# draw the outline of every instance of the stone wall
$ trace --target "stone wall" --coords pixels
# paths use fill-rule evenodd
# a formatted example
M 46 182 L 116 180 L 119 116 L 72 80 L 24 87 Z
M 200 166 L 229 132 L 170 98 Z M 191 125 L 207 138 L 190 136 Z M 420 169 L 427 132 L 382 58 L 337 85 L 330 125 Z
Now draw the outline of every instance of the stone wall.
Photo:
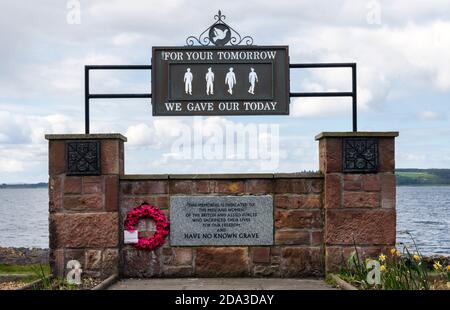
M 354 243 L 361 257 L 377 257 L 381 252 L 388 253 L 387 248 L 394 246 L 396 238 L 396 212 L 395 151 L 394 139 L 399 133 L 361 133 L 322 133 L 315 138 L 319 141 L 320 168 L 324 176 L 324 216 L 324 239 L 326 250 L 326 271 L 337 271 L 341 265 L 345 263 L 355 248 Z M 376 159 L 376 166 L 371 169 L 360 168 L 358 172 L 358 162 L 370 161 L 372 158 Z M 347 153 L 342 149 L 347 139 L 352 143 L 356 143 L 354 149 Z M 345 160 L 349 161 L 355 171 L 345 172 Z M 371 143 L 377 143 L 376 150 L 378 154 L 375 158 L 370 150 Z
M 125 245 L 122 250 L 123 260 L 123 276 L 128 277 L 223 277 L 254 276 L 277 277 L 303 277 L 320 276 L 324 274 L 323 257 L 323 212 L 321 195 L 323 191 L 323 175 L 319 174 L 249 175 L 216 175 L 122 176 L 120 184 L 120 205 L 121 223 L 132 208 L 146 202 L 154 205 L 163 210 L 170 219 L 169 198 L 174 195 L 272 195 L 274 204 L 274 246 L 192 247 L 170 247 L 168 238 L 164 246 L 150 253 L 134 249 L 132 245 Z
M 119 249 L 119 225 L 118 198 L 119 176 L 123 174 L 123 142 L 127 140 L 123 136 L 116 134 L 108 135 L 46 135 L 49 142 L 49 199 L 50 263 L 54 275 L 61 277 L 66 273 L 65 267 L 68 261 L 75 259 L 79 261 L 85 274 L 103 277 L 118 271 Z M 79 166 L 69 166 L 73 162 L 77 162 Z M 88 173 L 93 175 L 82 175 Z
M 49 141 L 50 261 L 54 275 L 64 276 L 66 263 L 73 258 L 79 261 L 85 273 L 96 276 L 107 276 L 117 271 L 126 277 L 235 277 L 239 276 L 260 277 L 301 277 L 322 276 L 325 272 L 337 270 L 347 259 L 356 246 L 362 256 L 375 256 L 395 244 L 395 170 L 394 138 L 399 134 L 395 132 L 381 133 L 323 133 L 315 138 L 319 141 L 320 173 L 232 175 L 124 175 L 124 137 L 119 134 L 61 135 L 46 135 Z M 149 253 L 124 244 L 123 235 L 123 222 L 128 211 L 144 202 L 154 205 L 164 211 L 170 219 L 170 197 L 177 195 L 200 195 L 204 196 L 237 195 L 269 195 L 273 196 L 274 228 L 274 246 L 211 246 L 171 247 L 169 237 L 163 246 Z

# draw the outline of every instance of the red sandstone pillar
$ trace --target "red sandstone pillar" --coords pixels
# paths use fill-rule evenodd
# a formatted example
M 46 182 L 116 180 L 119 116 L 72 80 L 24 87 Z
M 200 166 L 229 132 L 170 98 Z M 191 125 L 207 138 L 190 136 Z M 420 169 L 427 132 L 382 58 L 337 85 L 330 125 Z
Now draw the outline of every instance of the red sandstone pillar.
M 108 276 L 118 271 L 120 238 L 119 233 L 119 176 L 124 174 L 124 143 L 127 139 L 119 134 L 94 134 L 84 135 L 65 134 L 61 135 L 45 135 L 49 142 L 49 206 L 50 260 L 53 276 L 63 277 L 66 273 L 65 267 L 68 261 L 74 259 L 79 261 L 85 274 L 93 276 Z
M 326 272 L 335 271 L 346 262 L 351 253 L 355 250 L 354 242 L 359 254 L 363 257 L 375 257 L 395 245 L 396 235 L 396 215 L 395 204 L 396 200 L 395 163 L 395 139 L 399 132 L 324 132 L 315 137 L 319 142 L 320 169 L 324 176 L 324 203 L 325 217 L 324 226 L 325 258 Z

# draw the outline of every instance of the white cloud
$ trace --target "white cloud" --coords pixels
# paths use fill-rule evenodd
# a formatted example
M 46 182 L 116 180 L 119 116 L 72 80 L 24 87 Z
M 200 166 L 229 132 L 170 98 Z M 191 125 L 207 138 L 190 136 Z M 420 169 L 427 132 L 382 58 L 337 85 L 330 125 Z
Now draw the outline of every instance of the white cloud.
M 351 105 L 352 107 L 351 99 L 345 99 L 339 98 L 335 99 L 325 98 L 297 98 L 291 102 L 290 111 L 290 115 L 293 117 L 326 117 L 346 114 L 351 113 Z
M 19 172 L 24 170 L 23 162 L 16 160 L 3 160 L 1 161 L 0 162 L 0 172 L 4 172 L 9 173 Z
M 0 101 L 10 103 L 0 105 L 0 155 L 3 163 L 10 162 L 12 167 L 27 169 L 34 166 L 46 175 L 46 142 L 43 138 L 44 133 L 83 132 L 83 67 L 87 64 L 146 64 L 150 62 L 151 47 L 158 45 L 184 45 L 186 37 L 192 34 L 198 35 L 213 21 L 212 17 L 222 3 L 209 0 L 190 1 L 182 0 L 150 1 L 100 0 L 82 3 L 82 25 L 67 25 L 65 5 L 57 5 L 51 0 L 41 0 L 37 6 L 31 6 L 24 0 L 4 1 L 0 15 L 0 32 L 4 48 L 0 52 L 2 63 L 0 70 Z M 438 94 L 420 107 L 404 109 L 405 119 L 410 116 L 427 120 L 446 118 L 441 107 L 447 100 L 450 90 L 450 3 L 446 0 L 424 1 L 420 0 L 378 1 L 381 5 L 381 25 L 367 24 L 367 1 L 316 1 L 313 6 L 310 1 L 268 0 L 228 1 L 225 13 L 226 21 L 241 33 L 254 36 L 256 44 L 289 44 L 291 62 L 358 62 L 358 102 L 362 119 L 372 117 L 372 111 L 395 110 L 392 106 L 386 106 L 387 98 L 392 102 L 392 93 L 399 94 L 395 99 L 404 102 L 426 100 L 427 93 Z M 147 102 L 131 107 L 130 101 L 115 104 L 110 100 L 96 100 L 91 103 L 91 128 L 97 132 L 118 131 L 128 135 L 127 158 L 151 161 L 152 169 L 163 172 L 172 166 L 160 161 L 165 157 L 171 159 L 170 146 L 191 124 L 189 118 L 151 118 Z M 293 100 L 290 115 L 309 119 L 281 132 L 280 169 L 285 171 L 307 169 L 316 165 L 316 147 L 289 135 L 294 131 L 303 131 L 306 122 L 310 124 L 309 131 L 318 131 L 318 124 L 329 121 L 333 128 L 335 115 L 346 115 L 351 112 L 351 98 L 301 98 Z M 145 72 L 137 78 L 125 72 L 103 71 L 92 73 L 91 92 L 148 92 L 150 75 Z M 347 91 L 351 88 L 349 71 L 329 70 L 316 70 L 304 75 L 300 69 L 300 78 L 292 78 L 292 83 L 307 91 Z M 174 164 L 174 170 L 186 172 L 199 170 L 213 172 L 218 170 L 257 171 L 258 162 L 224 163 L 217 161 L 185 162 Z M 248 124 L 255 121 L 251 118 L 232 119 L 214 117 L 205 119 L 201 135 L 206 138 L 211 136 L 217 126 L 235 126 Z M 378 119 L 380 128 L 393 119 L 388 120 Z M 285 118 L 278 123 L 290 123 L 293 119 Z M 423 98 L 412 98 L 426 92 Z M 420 125 L 405 123 L 397 126 Z M 141 162 L 135 164 L 138 173 Z M 1 178 L 10 178 L 8 174 L 2 174 Z M 30 19 L 31 9 L 36 18 Z M 436 158 L 435 162 L 443 161 L 442 157 Z M 412 146 L 414 138 L 408 138 Z M 135 165 L 127 159 L 129 166 Z
M 419 113 L 419 118 L 423 120 L 428 120 L 426 121 L 435 120 L 441 118 L 441 117 L 438 113 L 431 111 L 423 111 Z

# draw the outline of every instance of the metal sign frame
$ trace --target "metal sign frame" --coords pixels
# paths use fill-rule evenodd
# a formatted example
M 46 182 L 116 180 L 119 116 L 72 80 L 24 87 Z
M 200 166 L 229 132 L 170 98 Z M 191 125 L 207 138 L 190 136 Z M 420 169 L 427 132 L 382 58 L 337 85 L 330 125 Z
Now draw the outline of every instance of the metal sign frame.
M 90 99 L 119 99 L 152 98 L 152 93 L 131 93 L 111 94 L 105 93 L 101 94 L 97 93 L 90 93 L 90 71 L 97 70 L 152 70 L 152 65 L 85 65 L 85 133 L 90 134 Z M 357 63 L 293 63 L 288 65 L 290 69 L 330 68 L 352 68 L 352 90 L 349 92 L 290 92 L 290 97 L 352 97 L 352 128 L 353 132 L 357 132 Z
M 287 64 L 288 68 L 287 70 L 286 86 L 289 97 L 287 100 L 287 111 L 289 111 L 290 97 L 352 97 L 352 131 L 357 132 L 357 67 L 356 63 L 294 63 L 292 64 Z M 290 92 L 290 69 L 311 69 L 314 68 L 352 68 L 352 90 L 349 92 Z M 197 37 L 191 35 L 187 38 L 185 47 L 171 47 L 175 49 L 193 48 L 196 42 L 203 48 L 210 46 L 225 48 L 225 44 L 232 48 L 247 48 L 251 47 L 258 48 L 272 48 L 267 46 L 253 46 L 253 37 L 247 36 L 242 36 L 233 28 L 225 22 L 226 16 L 219 10 L 217 15 L 214 16 L 215 22 Z M 152 93 L 94 94 L 90 93 L 90 71 L 97 70 L 152 70 L 152 89 L 154 89 L 154 81 L 155 75 L 152 69 L 152 65 L 87 65 L 85 68 L 85 133 L 89 135 L 90 129 L 90 99 L 107 99 L 140 98 L 152 98 Z M 261 114 L 248 114 L 251 115 L 268 115 L 263 113 Z M 247 46 L 239 46 L 244 43 Z M 219 115 L 227 115 L 225 112 Z M 269 115 L 281 115 L 279 113 Z M 286 47 L 287 52 L 289 47 Z

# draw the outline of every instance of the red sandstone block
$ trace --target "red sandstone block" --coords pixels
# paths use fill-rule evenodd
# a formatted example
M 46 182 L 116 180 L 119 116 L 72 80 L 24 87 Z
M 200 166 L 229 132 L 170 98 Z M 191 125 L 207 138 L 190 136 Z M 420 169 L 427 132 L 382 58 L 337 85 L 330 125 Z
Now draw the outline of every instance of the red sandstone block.
M 167 195 L 163 195 L 165 196 L 158 196 L 148 197 L 150 198 L 146 201 L 149 203 L 159 208 L 159 209 L 163 209 L 165 210 L 169 209 L 169 196 Z
M 296 230 L 283 231 L 277 230 L 275 233 L 275 244 L 278 245 L 310 245 L 310 233 L 307 231 L 294 231 Z
M 166 248 L 164 249 L 163 250 L 164 260 L 164 264 L 166 265 L 179 266 L 190 266 L 192 265 L 193 253 L 193 249 L 191 248 Z
M 83 177 L 83 194 L 93 194 L 97 193 L 98 194 L 103 192 L 103 177 L 101 176 L 85 176 L 87 177 Z
M 325 177 L 325 182 L 324 205 L 325 209 L 337 208 L 341 207 L 342 194 L 341 175 L 339 174 L 326 174 Z
M 167 194 L 168 192 L 168 181 L 148 181 L 148 192 L 145 194 Z
M 388 254 L 388 248 L 384 246 L 357 246 L 355 251 L 355 246 L 347 245 L 349 246 L 326 246 L 326 268 L 327 272 L 334 272 L 339 271 L 340 268 L 346 264 L 353 253 L 357 251 L 360 261 L 364 263 L 367 258 L 378 259 L 378 257 L 381 253 Z
M 314 246 L 319 246 L 323 244 L 323 232 L 321 231 L 312 231 L 310 232 L 311 236 L 311 245 Z
M 199 181 L 194 181 L 193 185 L 193 189 L 195 193 L 202 194 L 208 194 L 214 192 L 215 185 L 213 181 L 207 180 L 197 180 Z
M 52 272 L 52 275 L 59 278 L 63 278 L 64 277 L 65 269 L 66 268 L 65 263 L 64 250 L 62 249 L 50 249 L 49 257 L 49 261 Z
M 173 254 L 173 248 L 167 247 L 169 248 L 164 248 L 162 249 L 162 253 L 164 257 L 172 256 Z
M 119 143 L 119 174 L 122 175 L 124 174 L 124 152 L 125 154 L 124 147 L 124 141 L 120 140 Z
M 253 248 L 252 252 L 253 256 L 253 262 L 256 263 L 270 263 L 270 247 L 255 247 L 257 248 Z
M 310 193 L 314 193 L 319 194 L 323 192 L 323 179 L 307 179 L 306 181 L 305 179 L 305 184 L 306 190 Z
M 380 194 L 375 192 L 344 192 L 343 197 L 343 204 L 344 208 L 375 208 L 380 207 Z
M 65 164 L 65 143 L 64 141 L 56 140 L 51 140 L 53 141 L 49 141 L 49 175 L 52 176 L 65 173 L 66 169 Z
M 63 205 L 65 210 L 76 211 L 103 211 L 103 195 L 99 195 L 93 194 L 95 195 L 76 195 L 70 196 L 66 195 L 63 199 Z
M 387 256 L 386 254 L 391 252 L 389 252 L 391 248 L 390 246 L 360 246 L 362 247 L 358 247 L 358 253 L 364 260 L 367 258 L 378 259 L 379 255 L 383 253 Z
M 167 210 L 169 206 L 169 195 L 159 195 L 157 196 L 143 196 L 129 197 L 121 198 L 120 205 L 120 209 L 122 214 L 126 215 L 133 208 L 145 203 L 152 205 L 158 208 L 158 209 Z
M 307 194 L 303 195 L 291 194 L 285 194 L 281 195 L 274 195 L 274 202 L 275 208 L 290 209 L 320 209 L 322 206 L 321 199 L 321 195 L 315 194 Z
M 201 277 L 232 277 L 245 276 L 249 275 L 250 269 L 248 250 L 248 248 L 242 247 L 198 247 L 195 262 L 195 274 Z
M 119 218 L 118 213 L 108 212 L 100 212 L 102 213 L 55 214 L 51 214 L 49 220 L 51 240 L 51 248 L 90 248 L 113 247 L 117 247 L 119 243 Z
M 169 190 L 170 194 L 192 194 L 193 192 L 193 182 L 191 181 L 187 181 L 179 180 L 181 181 L 175 180 L 173 180 L 169 182 Z
M 64 178 L 64 194 L 81 194 L 82 190 L 82 178 L 80 177 L 72 176 L 68 176 Z
M 363 175 L 362 178 L 363 190 L 366 191 L 380 191 L 381 189 L 381 185 L 380 178 L 378 174 L 366 174 L 368 175 Z
M 163 266 L 163 270 L 162 271 L 164 275 L 164 276 L 169 277 L 181 278 L 182 277 L 189 277 L 193 276 L 193 267 L 191 266 Z
M 322 219 L 320 211 L 291 210 L 287 211 L 283 210 L 277 210 L 275 213 L 275 226 L 277 229 L 286 228 L 301 229 L 305 229 L 320 228 L 322 224 Z
M 244 182 L 242 181 L 228 181 L 219 180 L 216 184 L 216 192 L 222 194 L 240 194 L 244 193 Z
M 252 270 L 252 276 L 255 277 L 280 277 L 279 267 L 278 265 L 258 264 L 254 264 Z
M 275 182 L 275 193 L 292 193 L 292 191 L 291 184 L 289 179 L 276 179 Z
M 274 195 L 274 208 L 291 209 L 296 208 L 296 203 L 293 201 L 294 199 L 299 200 L 290 196 L 292 195 L 284 195 L 276 194 L 278 195 Z
M 253 179 L 249 180 L 246 180 L 245 185 L 245 192 L 251 194 L 268 194 L 273 193 L 274 189 L 274 181 L 269 179 Z
M 119 141 L 117 140 L 110 139 L 106 140 L 101 140 L 101 174 L 120 174 L 120 158 Z
M 320 163 L 321 172 L 325 173 L 342 172 L 342 138 L 325 138 L 320 141 L 319 145 Z
M 111 175 L 113 176 L 106 176 L 105 179 L 105 210 L 109 212 L 117 212 L 119 209 L 119 177 L 117 176 Z
M 49 211 L 50 213 L 57 212 L 61 211 L 62 207 L 62 192 L 61 177 L 57 176 L 51 176 L 49 179 Z
M 102 265 L 102 251 L 100 250 L 96 250 L 90 249 L 85 251 L 85 268 L 90 270 L 97 269 L 101 269 Z
M 280 256 L 281 254 L 281 247 L 277 246 L 272 246 L 271 249 L 271 254 L 272 258 L 275 256 Z
M 344 186 L 344 190 L 352 191 L 357 190 L 361 190 L 362 186 L 362 175 L 358 174 L 346 174 L 343 176 Z
M 103 251 L 102 258 L 102 273 L 105 277 L 106 276 L 112 275 L 118 272 L 119 266 L 119 250 L 117 249 L 106 249 Z
M 123 275 L 126 277 L 133 277 L 137 278 L 148 277 L 155 277 L 160 276 L 162 272 L 161 265 L 161 260 L 162 258 L 160 250 L 153 251 L 151 252 L 139 250 L 129 247 L 122 249 L 123 265 Z
M 164 194 L 168 193 L 168 182 L 166 181 L 138 181 L 136 182 L 132 182 L 132 194 L 143 195 L 160 194 Z
M 309 192 L 305 182 L 305 179 L 276 179 L 275 182 L 275 193 L 280 193 L 305 194 Z
M 327 246 L 325 249 L 325 258 L 326 272 L 336 272 L 340 270 L 343 266 L 345 266 L 346 261 L 344 260 L 343 253 L 343 248 L 340 246 Z
M 395 168 L 395 139 L 393 138 L 380 138 L 379 141 L 379 172 L 394 172 Z
M 361 210 L 343 209 L 341 210 L 326 210 L 325 218 L 325 241 L 327 245 L 352 245 L 354 241 L 359 245 L 394 245 L 396 234 L 396 217 L 395 210 L 391 209 L 373 209 Z
M 390 208 L 395 209 L 396 203 L 396 178 L 395 174 L 391 173 L 387 174 L 382 174 L 380 175 L 381 183 L 381 202 L 382 208 Z
M 317 247 L 286 247 L 282 249 L 281 263 L 280 268 L 282 278 L 283 277 L 304 277 L 319 276 L 323 275 L 324 271 L 323 264 L 323 254 L 321 249 Z
M 123 181 L 121 181 L 120 184 L 120 190 L 123 195 L 130 195 L 132 194 L 133 182 Z
M 321 172 L 325 173 L 326 171 L 326 141 L 323 139 L 322 138 L 319 142 L 319 168 Z

